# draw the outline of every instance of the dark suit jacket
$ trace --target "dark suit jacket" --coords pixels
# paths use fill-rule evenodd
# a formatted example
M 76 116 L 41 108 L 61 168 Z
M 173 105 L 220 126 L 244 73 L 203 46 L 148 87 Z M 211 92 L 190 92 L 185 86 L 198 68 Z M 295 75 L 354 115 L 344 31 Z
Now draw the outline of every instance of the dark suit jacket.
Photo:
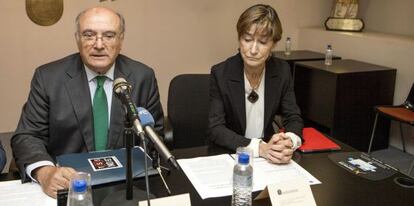
M 210 98 L 209 129 L 208 134 L 210 142 L 233 150 L 240 146 L 247 146 L 251 140 L 244 137 L 246 126 L 245 95 L 243 61 L 241 55 L 238 54 L 212 67 L 210 79 Z M 276 114 L 283 116 L 283 124 L 286 132 L 292 132 L 301 137 L 302 135 L 303 122 L 295 98 L 289 65 L 284 61 L 273 58 L 269 58 L 266 63 L 265 83 L 264 124 L 264 141 L 268 141 L 275 132 L 272 126 L 272 122 Z
M 7 161 L 6 155 L 1 142 L 0 140 L 0 174 L 4 168 L 5 165 Z
M 37 68 L 31 83 L 31 88 L 28 99 L 23 108 L 19 123 L 11 142 L 15 159 L 21 174 L 22 180 L 28 180 L 25 174 L 25 167 L 29 164 L 44 160 L 55 162 L 55 157 L 62 154 L 94 151 L 93 117 L 90 94 L 86 73 L 80 55 L 77 53 Z M 157 83 L 153 70 L 147 66 L 120 54 L 116 60 L 114 78 L 123 77 L 132 85 L 131 95 L 137 106 L 146 108 L 153 116 L 156 122 L 155 128 L 162 136 L 163 124 L 163 113 L 159 98 Z M 123 132 L 123 122 L 125 113 L 120 100 L 113 95 L 112 100 L 110 124 L 108 134 L 107 149 L 112 149 L 124 147 Z

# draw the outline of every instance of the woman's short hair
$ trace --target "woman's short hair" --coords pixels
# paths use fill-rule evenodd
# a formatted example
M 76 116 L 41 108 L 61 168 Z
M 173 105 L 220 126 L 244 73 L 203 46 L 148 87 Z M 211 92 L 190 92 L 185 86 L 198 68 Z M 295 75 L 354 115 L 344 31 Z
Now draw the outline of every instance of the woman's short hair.
M 257 24 L 257 32 L 263 33 L 267 36 L 272 38 L 273 42 L 277 42 L 281 39 L 282 33 L 282 26 L 276 11 L 272 7 L 268 5 L 261 4 L 257 4 L 245 10 L 241 15 L 238 20 L 237 25 L 238 38 L 240 39 L 242 35 L 248 32 L 252 25 Z

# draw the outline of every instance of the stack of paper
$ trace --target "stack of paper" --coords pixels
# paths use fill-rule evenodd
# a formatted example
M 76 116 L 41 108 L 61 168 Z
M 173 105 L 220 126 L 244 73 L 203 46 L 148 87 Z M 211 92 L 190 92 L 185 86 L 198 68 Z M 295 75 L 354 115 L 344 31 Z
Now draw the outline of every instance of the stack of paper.
M 20 179 L 12 181 L 0 182 L 0 205 L 3 206 L 9 206 L 7 205 L 14 206 L 56 206 L 58 201 L 46 195 L 42 190 L 40 186 L 36 183 L 28 183 L 22 184 Z
M 214 197 L 218 197 L 232 195 L 232 181 L 233 169 L 235 162 L 231 156 L 227 154 L 221 155 L 178 160 L 178 162 L 185 173 L 201 197 L 202 199 Z M 308 172 L 296 163 L 297 162 L 292 161 L 288 164 L 280 165 L 272 164 L 261 158 L 255 158 L 253 162 L 253 191 L 263 190 L 268 185 L 291 179 L 301 178 L 306 179 L 310 185 L 317 184 L 322 183 L 314 177 Z

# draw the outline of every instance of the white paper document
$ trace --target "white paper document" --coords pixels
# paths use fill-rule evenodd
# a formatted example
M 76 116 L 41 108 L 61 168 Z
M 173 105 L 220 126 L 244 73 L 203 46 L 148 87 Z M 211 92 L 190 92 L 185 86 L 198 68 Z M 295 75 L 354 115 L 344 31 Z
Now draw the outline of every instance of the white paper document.
M 0 182 L 0 205 L 3 206 L 56 206 L 58 201 L 46 195 L 42 190 L 39 184 L 35 183 L 28 183 L 22 184 L 20 180 L 10 181 Z
M 253 179 L 254 191 L 262 190 L 268 185 L 281 182 L 299 178 L 300 177 L 306 180 L 311 185 L 318 184 L 322 183 L 318 180 L 307 171 L 295 162 L 296 161 L 291 160 L 289 164 L 284 164 L 280 165 L 272 164 L 268 162 L 263 158 L 254 158 L 253 167 L 253 174 L 254 178 Z
M 225 154 L 223 155 L 212 156 L 204 157 L 200 157 L 188 159 L 183 159 L 177 160 L 180 166 L 195 188 L 201 197 L 203 199 L 211 197 L 217 197 L 231 195 L 232 193 L 232 176 L 234 161 L 229 154 Z
M 218 197 L 232 195 L 232 181 L 233 169 L 235 162 L 231 156 L 227 154 L 223 154 L 223 155 L 200 157 L 188 159 L 180 159 L 178 162 L 186 175 L 198 192 L 202 199 L 214 197 Z M 296 163 L 297 162 L 292 161 L 288 164 L 283 165 L 279 165 L 268 163 L 264 158 L 255 158 L 253 162 L 253 191 L 263 190 L 267 185 L 297 178 L 304 178 L 310 185 L 317 184 L 322 183 L 314 177 L 308 172 Z

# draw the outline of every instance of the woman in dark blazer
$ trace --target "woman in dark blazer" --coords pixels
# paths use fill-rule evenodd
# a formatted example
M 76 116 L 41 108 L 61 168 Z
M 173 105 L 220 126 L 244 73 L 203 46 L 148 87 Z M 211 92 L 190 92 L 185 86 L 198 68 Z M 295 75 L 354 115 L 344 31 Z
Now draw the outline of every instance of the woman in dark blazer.
M 247 9 L 240 17 L 237 24 L 239 43 L 239 53 L 212 67 L 210 81 L 210 104 L 208 136 L 211 143 L 233 150 L 241 146 L 246 146 L 252 149 L 254 157 L 261 156 L 273 163 L 287 163 L 291 158 L 294 150 L 301 145 L 301 140 L 303 124 L 299 109 L 296 103 L 290 69 L 286 62 L 271 57 L 271 50 L 281 38 L 282 32 L 281 23 L 275 10 L 271 6 L 258 4 Z M 275 133 L 271 123 L 276 115 L 282 115 L 284 132 Z

